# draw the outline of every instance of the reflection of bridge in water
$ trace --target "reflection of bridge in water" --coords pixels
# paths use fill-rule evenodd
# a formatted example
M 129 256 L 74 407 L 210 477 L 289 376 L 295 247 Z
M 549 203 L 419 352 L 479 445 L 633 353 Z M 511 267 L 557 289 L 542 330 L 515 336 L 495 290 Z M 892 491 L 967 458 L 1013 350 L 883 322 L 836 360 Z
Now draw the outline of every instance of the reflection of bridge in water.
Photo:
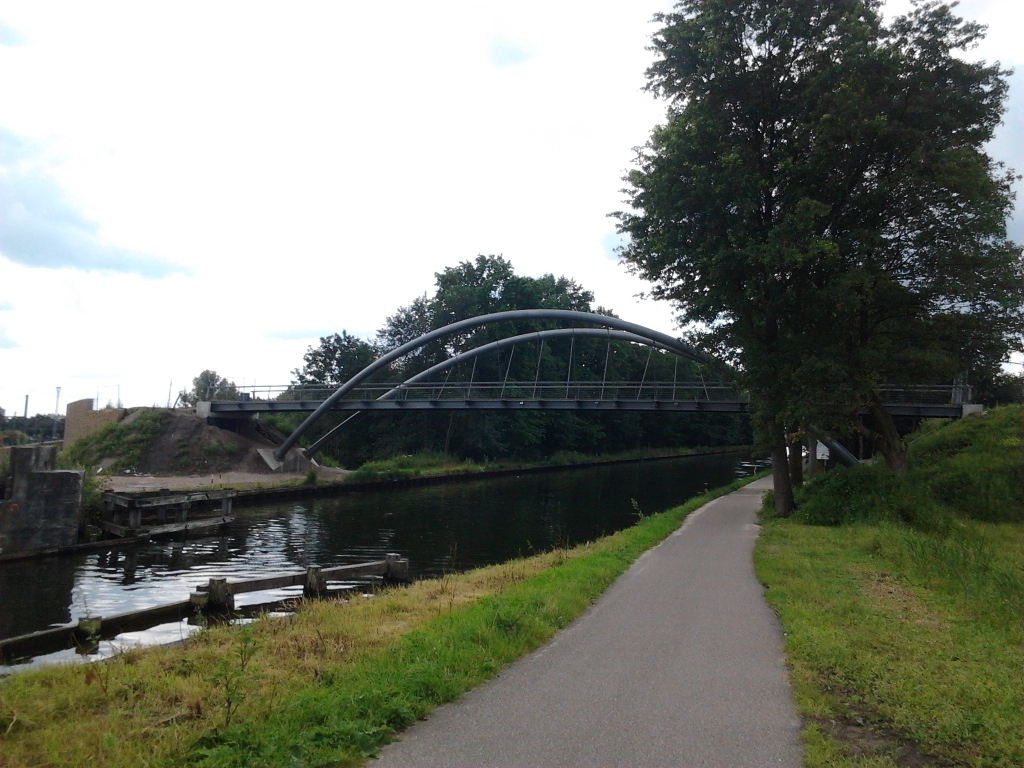
M 660 381 L 637 382 L 571 381 L 543 381 L 371 383 L 354 388 L 330 404 L 331 411 L 498 410 L 648 411 L 682 412 L 739 413 L 746 412 L 748 401 L 744 393 L 728 382 Z M 238 400 L 203 403 L 203 411 L 211 416 L 226 417 L 263 413 L 313 412 L 336 390 L 332 388 L 281 385 L 242 388 Z M 935 417 L 960 417 L 970 397 L 967 386 L 926 386 L 881 387 L 880 398 L 893 416 Z

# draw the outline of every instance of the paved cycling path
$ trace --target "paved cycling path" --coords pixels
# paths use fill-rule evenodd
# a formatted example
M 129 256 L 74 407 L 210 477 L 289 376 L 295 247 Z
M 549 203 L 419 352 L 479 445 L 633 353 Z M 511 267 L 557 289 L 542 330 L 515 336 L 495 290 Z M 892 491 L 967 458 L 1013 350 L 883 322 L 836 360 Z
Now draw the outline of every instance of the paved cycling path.
M 581 617 L 546 646 L 507 668 L 501 675 L 409 729 L 398 742 L 385 748 L 373 768 L 596 766 L 757 768 L 801 765 L 800 722 L 793 705 L 783 658 L 781 629 L 754 575 L 751 553 L 757 535 L 756 514 L 761 495 L 771 484 L 766 478 L 692 512 L 682 527 L 657 547 L 645 554 Z

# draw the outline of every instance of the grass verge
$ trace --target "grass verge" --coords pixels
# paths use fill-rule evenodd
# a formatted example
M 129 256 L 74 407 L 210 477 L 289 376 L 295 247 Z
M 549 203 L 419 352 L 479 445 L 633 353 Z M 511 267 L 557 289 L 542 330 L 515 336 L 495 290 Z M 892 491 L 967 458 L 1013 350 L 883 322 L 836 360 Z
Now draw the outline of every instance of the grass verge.
M 159 766 L 190 764 L 208 766 L 351 766 L 361 764 L 404 727 L 497 673 L 502 667 L 538 647 L 585 610 L 638 556 L 674 531 L 691 510 L 750 481 L 743 480 L 694 499 L 670 511 L 647 517 L 631 528 L 587 544 L 399 588 L 342 603 L 307 603 L 291 618 L 262 620 L 244 628 L 219 627 L 201 632 L 178 647 L 127 651 L 105 664 L 46 669 L 14 675 L 0 683 L 0 766 L 56 765 Z
M 591 455 L 574 452 L 559 452 L 545 459 L 529 462 L 505 461 L 478 463 L 463 460 L 446 454 L 429 452 L 399 456 L 388 459 L 367 462 L 346 476 L 344 481 L 373 481 L 455 474 L 470 474 L 478 472 L 509 469 L 520 469 L 542 466 L 570 466 L 621 460 L 634 460 L 745 450 L 750 446 L 724 446 L 712 448 L 703 447 L 662 449 L 640 449 L 610 454 Z
M 845 471 L 811 484 L 804 492 L 800 516 L 790 520 L 765 519 L 766 525 L 755 551 L 755 563 L 768 600 L 782 620 L 796 703 L 805 721 L 806 765 L 838 768 L 929 765 L 1024 766 L 1024 524 L 1017 522 L 1023 513 L 1022 494 L 1024 408 L 1008 408 L 933 431 L 911 445 L 911 468 L 905 477 L 893 477 L 877 466 Z M 948 478 L 957 477 L 973 492 L 968 499 Z

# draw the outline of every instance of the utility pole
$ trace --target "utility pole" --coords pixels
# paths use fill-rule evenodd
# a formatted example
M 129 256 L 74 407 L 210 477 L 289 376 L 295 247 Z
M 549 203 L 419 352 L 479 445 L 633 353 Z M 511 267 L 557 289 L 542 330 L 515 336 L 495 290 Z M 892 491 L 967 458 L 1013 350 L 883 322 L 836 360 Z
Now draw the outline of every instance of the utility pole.
M 59 407 L 61 387 L 57 385 L 56 390 L 56 399 L 55 412 L 53 422 L 51 439 L 55 441 L 57 438 L 57 430 L 59 415 Z
M 25 397 L 24 412 L 24 419 L 28 420 L 27 419 L 27 415 L 29 399 L 29 395 L 27 393 Z

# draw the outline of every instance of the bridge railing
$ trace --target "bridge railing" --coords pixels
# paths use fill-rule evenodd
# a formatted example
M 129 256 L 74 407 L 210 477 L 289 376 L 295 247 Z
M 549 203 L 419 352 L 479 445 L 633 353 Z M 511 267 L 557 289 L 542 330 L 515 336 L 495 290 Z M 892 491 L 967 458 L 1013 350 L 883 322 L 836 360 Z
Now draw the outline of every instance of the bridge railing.
M 358 387 L 344 397 L 346 401 L 373 401 L 397 388 L 391 399 L 411 400 L 654 400 L 665 401 L 680 400 L 718 402 L 744 399 L 733 383 L 681 381 L 674 382 L 526 381 L 426 382 L 411 384 L 396 382 L 373 383 Z M 258 401 L 301 402 L 322 401 L 335 391 L 334 387 L 291 385 L 262 385 L 238 388 L 236 400 L 246 402 Z
M 410 400 L 634 400 L 731 402 L 747 398 L 730 382 L 670 381 L 631 382 L 627 381 L 525 381 L 427 382 L 405 385 L 398 382 L 379 382 L 357 387 L 343 399 L 351 401 L 373 401 L 394 389 L 399 388 L 392 398 Z M 879 391 L 884 404 L 955 404 L 971 402 L 971 387 L 964 385 L 883 385 Z M 236 401 L 281 401 L 322 402 L 337 389 L 318 385 L 252 385 L 237 388 Z

